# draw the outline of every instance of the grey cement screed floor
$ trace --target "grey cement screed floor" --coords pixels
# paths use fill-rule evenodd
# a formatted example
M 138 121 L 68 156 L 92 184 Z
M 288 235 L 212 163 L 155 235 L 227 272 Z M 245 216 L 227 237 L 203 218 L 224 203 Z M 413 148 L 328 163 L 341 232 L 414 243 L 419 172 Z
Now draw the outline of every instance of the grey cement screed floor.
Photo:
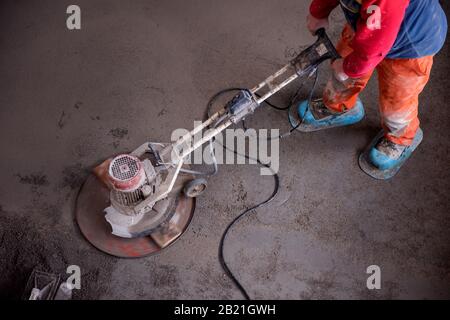
M 276 70 L 297 52 L 314 41 L 304 27 L 308 1 L 243 0 L 223 1 L 75 1 L 82 8 L 82 30 L 71 32 L 65 28 L 66 8 L 72 1 L 2 1 L 0 7 L 0 150 L 0 298 L 18 298 L 34 265 L 63 274 L 68 264 L 78 264 L 82 271 L 82 289 L 75 292 L 75 299 L 240 299 L 241 295 L 221 270 L 217 257 L 219 238 L 228 222 L 242 210 L 270 194 L 273 186 L 272 178 L 259 176 L 257 166 L 221 165 L 219 174 L 211 180 L 207 194 L 200 199 L 190 228 L 178 243 L 157 256 L 135 260 L 121 260 L 106 255 L 91 247 L 80 234 L 74 222 L 72 210 L 76 193 L 90 166 L 113 154 L 132 149 L 145 141 L 168 141 L 173 128 L 192 128 L 193 121 L 202 118 L 206 101 L 216 91 L 229 86 L 252 86 Z M 450 72 L 449 43 L 435 59 L 433 76 L 421 99 L 421 118 L 425 136 L 423 144 L 395 179 L 385 182 L 371 180 L 357 167 L 356 156 L 378 131 L 377 86 L 374 78 L 362 96 L 367 112 L 366 120 L 355 126 L 311 134 L 297 134 L 280 144 L 282 191 L 272 204 L 243 220 L 230 234 L 225 253 L 231 267 L 253 298 L 274 299 L 309 299 L 450 298 L 449 135 L 450 125 L 448 76 Z M 248 122 L 254 128 L 287 128 L 285 115 L 262 107 Z M 382 290 L 367 291 L 365 269 L 374 263 L 382 269 Z M 342 15 L 336 11 L 333 15 L 330 34 L 335 41 L 343 22 Z M 278 104 L 286 104 L 294 86 L 276 97 Z M 321 75 L 320 87 L 326 76 L 325 70 Z M 444 1 L 447 13 L 450 5 Z

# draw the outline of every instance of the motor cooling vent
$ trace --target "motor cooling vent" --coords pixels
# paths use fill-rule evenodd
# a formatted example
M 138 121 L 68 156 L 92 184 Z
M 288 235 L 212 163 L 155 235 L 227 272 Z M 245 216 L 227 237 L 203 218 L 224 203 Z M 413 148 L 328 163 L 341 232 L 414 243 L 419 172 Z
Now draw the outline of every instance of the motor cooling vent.
M 110 173 L 112 177 L 118 180 L 126 181 L 136 177 L 139 173 L 140 168 L 140 164 L 139 160 L 134 157 L 127 155 L 121 155 L 112 160 L 110 167 Z
M 124 154 L 116 157 L 112 160 L 109 166 L 109 174 L 113 184 L 117 190 L 122 191 L 131 191 L 139 188 L 144 179 L 145 175 L 141 162 L 139 159 L 133 156 Z

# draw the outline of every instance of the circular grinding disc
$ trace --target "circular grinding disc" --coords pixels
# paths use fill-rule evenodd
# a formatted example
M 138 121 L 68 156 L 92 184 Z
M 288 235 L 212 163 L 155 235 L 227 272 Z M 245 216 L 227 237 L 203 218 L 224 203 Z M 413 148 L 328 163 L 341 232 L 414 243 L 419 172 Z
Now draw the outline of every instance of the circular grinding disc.
M 124 258 L 136 258 L 146 256 L 160 252 L 163 248 L 156 243 L 151 236 L 152 235 L 133 239 L 129 239 L 118 237 L 112 234 L 112 229 L 105 217 L 104 209 L 110 205 L 109 196 L 109 190 L 95 175 L 91 174 L 81 188 L 76 201 L 75 214 L 75 218 L 82 233 L 89 242 L 98 249 L 111 255 Z M 171 220 L 181 232 L 171 243 L 180 237 L 186 230 L 190 222 L 194 212 L 195 206 L 195 199 L 180 195 L 179 201 Z

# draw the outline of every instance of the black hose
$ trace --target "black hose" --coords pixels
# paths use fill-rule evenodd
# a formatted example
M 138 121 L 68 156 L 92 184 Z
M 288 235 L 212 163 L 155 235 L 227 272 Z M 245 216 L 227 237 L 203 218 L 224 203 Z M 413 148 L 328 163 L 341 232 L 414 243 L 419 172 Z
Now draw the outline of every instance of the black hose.
M 219 261 L 223 269 L 227 275 L 233 282 L 242 294 L 246 300 L 251 300 L 251 299 L 246 290 L 233 273 L 226 262 L 224 255 L 224 248 L 228 233 L 234 225 L 249 213 L 270 203 L 275 198 L 279 191 L 280 185 L 280 179 L 278 174 L 272 171 L 274 180 L 274 188 L 272 194 L 265 200 L 251 207 L 246 209 L 242 212 L 229 223 L 222 234 L 219 245 L 218 254 Z M 209 118 L 213 104 L 221 96 L 226 93 L 237 91 L 247 90 L 248 89 L 236 88 L 227 88 L 216 93 L 208 102 L 206 110 L 206 117 Z M 288 107 L 279 107 L 265 100 L 265 103 L 270 107 L 282 111 L 287 110 L 289 119 L 289 113 L 291 108 L 294 104 L 299 95 L 302 85 L 291 98 Z M 314 82 L 308 98 L 308 108 L 312 100 L 318 77 L 318 72 L 316 68 Z M 258 159 L 252 159 L 246 154 L 240 154 L 234 150 L 230 150 L 235 154 L 250 160 L 256 160 L 258 164 L 272 170 L 268 165 L 264 164 Z M 280 139 L 290 135 L 293 132 L 301 125 L 302 121 L 300 120 L 298 124 L 294 126 L 291 123 L 291 129 L 285 134 L 279 136 Z M 244 128 L 246 131 L 245 122 L 242 123 Z M 221 144 L 223 148 L 229 150 L 227 147 Z
M 259 208 L 271 202 L 275 198 L 279 191 L 280 182 L 278 174 L 274 173 L 273 177 L 275 183 L 273 192 L 270 197 L 263 201 L 257 204 L 252 207 L 248 208 L 241 213 L 228 224 L 222 235 L 219 245 L 219 262 L 221 263 L 222 267 L 228 276 L 233 282 L 240 291 L 246 300 L 251 300 L 246 290 L 237 279 L 229 268 L 224 257 L 224 247 L 225 241 L 229 231 L 233 226 L 233 225 L 239 221 L 250 212 Z M 259 164 L 265 167 L 270 169 L 270 167 L 264 164 L 257 160 Z
M 312 100 L 313 96 L 318 80 L 318 70 L 316 67 L 316 70 L 314 71 L 315 77 L 314 75 L 314 80 L 313 85 L 310 91 L 308 99 L 308 109 L 310 106 L 310 104 Z M 300 120 L 297 125 L 293 126 L 292 125 L 289 118 L 290 110 L 291 106 L 292 107 L 292 103 L 288 110 L 288 120 L 291 125 L 291 129 L 290 130 L 286 136 L 288 136 L 293 132 L 295 131 L 301 126 L 302 122 L 303 119 Z M 281 138 L 282 138 L 286 137 L 282 135 Z
M 273 176 L 275 184 L 273 192 L 267 199 L 251 207 L 246 209 L 242 212 L 229 223 L 225 229 L 221 237 L 219 245 L 218 255 L 219 261 L 223 269 L 227 275 L 237 287 L 246 300 L 250 300 L 250 297 L 245 289 L 239 281 L 234 275 L 226 262 L 224 255 L 224 251 L 225 241 L 230 230 L 234 225 L 250 212 L 267 204 L 271 202 L 279 192 L 279 176 L 275 172 Z M 226 93 L 235 91 L 239 91 L 244 90 L 239 88 L 227 88 L 215 94 L 210 100 L 207 105 L 206 116 L 209 117 L 212 106 L 217 99 L 222 95 Z M 246 154 L 241 155 L 234 150 L 230 150 L 235 154 L 250 159 L 250 157 Z M 252 159 L 257 161 L 258 164 L 271 169 L 268 165 L 261 163 L 259 159 Z M 222 144 L 222 147 L 229 150 L 227 147 Z

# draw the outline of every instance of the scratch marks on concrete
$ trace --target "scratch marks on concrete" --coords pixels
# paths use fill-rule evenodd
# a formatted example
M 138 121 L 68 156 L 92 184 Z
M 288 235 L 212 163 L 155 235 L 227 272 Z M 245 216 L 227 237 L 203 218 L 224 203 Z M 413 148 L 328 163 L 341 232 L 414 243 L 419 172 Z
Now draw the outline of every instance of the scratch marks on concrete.
M 37 172 L 39 173 L 34 173 L 23 175 L 19 173 L 15 176 L 18 177 L 19 181 L 21 184 L 25 184 L 33 186 L 37 186 L 41 187 L 43 186 L 47 186 L 50 184 L 46 175 L 41 172 Z

